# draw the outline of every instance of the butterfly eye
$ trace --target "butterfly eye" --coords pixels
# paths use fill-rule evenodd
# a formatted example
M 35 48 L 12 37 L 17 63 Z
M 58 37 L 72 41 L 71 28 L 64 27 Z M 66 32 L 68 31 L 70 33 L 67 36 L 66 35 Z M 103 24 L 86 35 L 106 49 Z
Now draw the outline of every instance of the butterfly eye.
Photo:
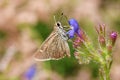
M 58 21 L 57 26 L 60 26 L 60 23 Z

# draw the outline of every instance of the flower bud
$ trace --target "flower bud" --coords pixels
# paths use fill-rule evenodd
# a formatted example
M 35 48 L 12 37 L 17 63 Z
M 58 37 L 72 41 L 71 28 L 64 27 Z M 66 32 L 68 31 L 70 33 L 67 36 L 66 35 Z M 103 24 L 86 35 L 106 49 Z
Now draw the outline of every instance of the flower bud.
M 111 32 L 110 37 L 112 44 L 113 46 L 117 38 L 117 34 L 118 36 L 117 32 Z
M 112 51 L 112 46 L 110 45 L 108 46 L 107 47 L 108 53 L 111 53 Z
M 101 35 L 105 37 L 105 24 L 100 24 L 98 25 L 100 26 L 96 27 L 96 32 L 97 30 L 98 35 Z
M 80 38 L 80 37 L 77 36 L 73 43 L 73 47 L 76 48 L 79 46 L 80 46 L 80 45 L 82 42 Z
M 105 46 L 106 45 L 105 38 L 106 37 L 100 36 L 99 37 L 99 42 L 101 46 Z

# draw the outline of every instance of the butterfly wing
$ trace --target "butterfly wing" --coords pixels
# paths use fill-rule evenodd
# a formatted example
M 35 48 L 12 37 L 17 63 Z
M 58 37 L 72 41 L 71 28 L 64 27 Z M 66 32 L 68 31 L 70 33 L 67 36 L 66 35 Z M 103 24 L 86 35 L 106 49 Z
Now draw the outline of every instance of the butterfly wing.
M 45 51 L 47 51 L 49 47 L 56 35 L 56 32 L 54 30 L 49 36 L 42 44 L 38 50 L 36 52 L 34 56 L 35 60 L 42 61 L 51 59 L 50 58 L 50 54 L 47 52 Z
M 35 60 L 40 61 L 52 60 L 50 59 L 54 60 L 55 59 L 56 60 L 62 58 L 67 54 L 67 56 L 70 56 L 70 52 L 69 47 L 67 41 L 63 40 L 56 30 L 54 30 L 50 35 L 43 43 L 36 53 L 35 52 L 34 58 L 35 56 Z
M 50 51 L 51 49 L 51 51 L 50 55 L 51 59 L 56 60 L 60 59 L 67 55 L 69 58 L 70 56 L 70 52 L 69 47 L 67 41 L 63 40 L 61 36 L 58 34 L 51 45 L 50 49 L 51 47 Z

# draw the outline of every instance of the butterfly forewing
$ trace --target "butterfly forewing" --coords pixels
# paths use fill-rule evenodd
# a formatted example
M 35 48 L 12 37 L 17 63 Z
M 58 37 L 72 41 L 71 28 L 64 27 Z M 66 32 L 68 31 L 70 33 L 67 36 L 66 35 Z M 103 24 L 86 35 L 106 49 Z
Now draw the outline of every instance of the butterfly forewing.
M 54 28 L 53 32 L 51 33 L 49 37 L 45 40 L 41 46 L 35 54 L 35 56 L 34 54 L 35 60 L 40 61 L 52 60 L 50 59 L 54 60 L 57 60 L 62 58 L 67 55 L 68 56 L 70 56 L 70 52 L 69 47 L 67 41 L 67 40 L 62 39 L 61 34 L 60 36 L 59 31 L 57 26 L 57 24 Z
M 34 56 L 36 61 L 37 60 L 43 61 L 41 60 L 45 61 L 43 60 L 49 60 L 50 58 L 50 53 L 47 53 L 49 52 L 45 50 L 49 50 L 48 49 L 53 40 L 56 35 L 54 31 L 50 34 L 50 35 L 42 44 L 35 54 Z

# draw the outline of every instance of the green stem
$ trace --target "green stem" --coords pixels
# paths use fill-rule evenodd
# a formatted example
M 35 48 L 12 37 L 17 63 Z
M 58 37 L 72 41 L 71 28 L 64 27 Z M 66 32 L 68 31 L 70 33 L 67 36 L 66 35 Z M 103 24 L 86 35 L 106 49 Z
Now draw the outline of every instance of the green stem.
M 99 70 L 99 74 L 100 80 L 104 80 L 104 76 L 103 75 L 101 67 Z
M 99 75 L 100 73 L 100 80 L 110 80 L 110 72 L 111 62 L 105 64 L 101 64 L 100 71 Z

